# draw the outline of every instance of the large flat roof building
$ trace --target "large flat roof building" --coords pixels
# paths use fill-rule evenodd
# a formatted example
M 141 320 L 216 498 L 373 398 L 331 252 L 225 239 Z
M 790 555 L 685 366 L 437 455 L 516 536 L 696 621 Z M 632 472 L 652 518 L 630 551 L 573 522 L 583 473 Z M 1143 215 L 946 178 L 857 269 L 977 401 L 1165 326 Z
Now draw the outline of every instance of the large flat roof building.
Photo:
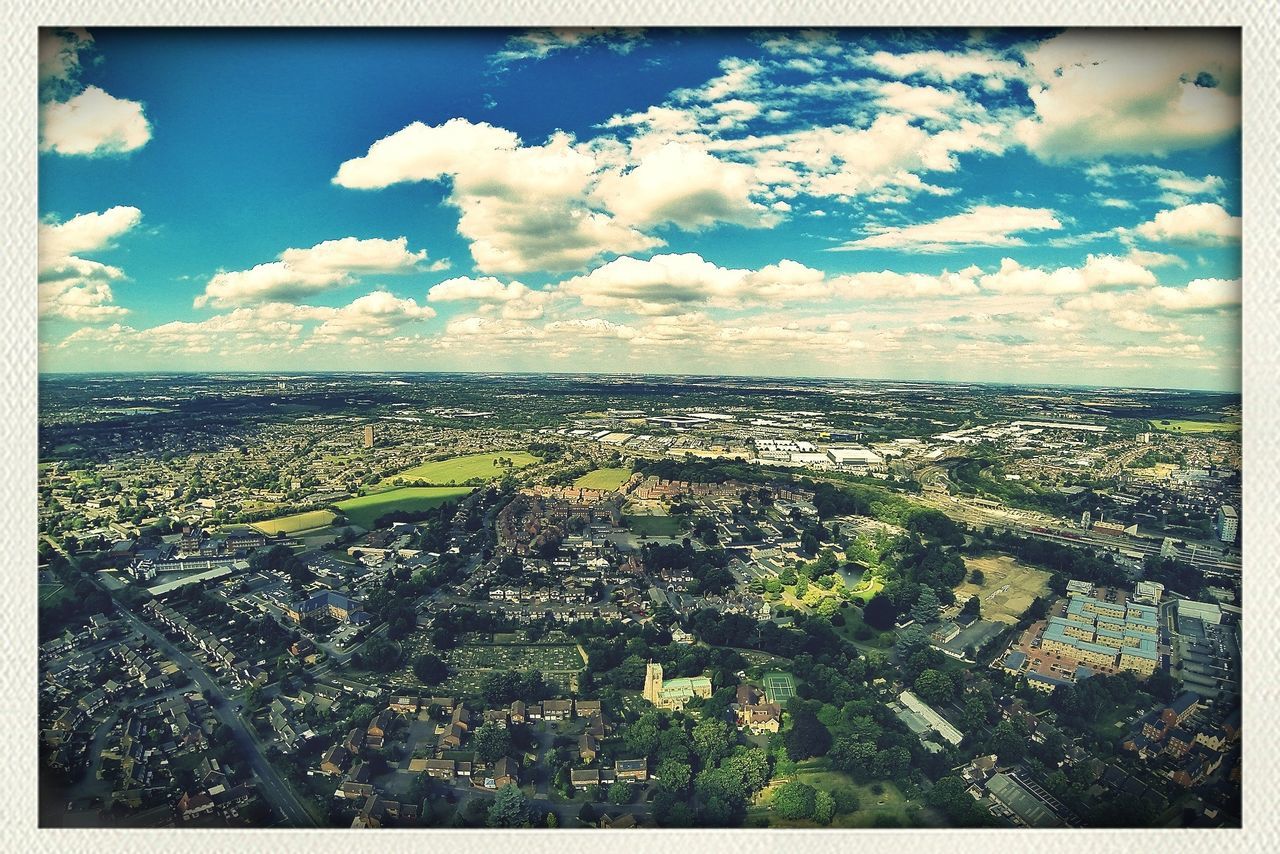
M 1107 602 L 1087 596 L 1072 595 L 1063 617 L 1050 616 L 1040 642 L 1043 650 L 1063 654 L 1092 667 L 1127 670 L 1144 675 L 1152 674 L 1159 663 L 1157 610 L 1153 607 L 1133 601 L 1123 604 Z

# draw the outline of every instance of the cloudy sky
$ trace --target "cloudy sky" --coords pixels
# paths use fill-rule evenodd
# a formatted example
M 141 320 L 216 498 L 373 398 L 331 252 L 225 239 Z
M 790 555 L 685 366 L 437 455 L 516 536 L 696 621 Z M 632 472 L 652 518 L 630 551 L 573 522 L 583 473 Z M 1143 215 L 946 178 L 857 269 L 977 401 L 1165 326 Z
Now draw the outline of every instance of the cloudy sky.
M 1237 35 L 1222 31 L 229 31 L 70 30 L 44 32 L 40 45 L 40 239 L 38 291 L 42 371 L 252 369 L 635 371 L 1038 382 L 1238 389 L 1240 353 L 1240 55 Z

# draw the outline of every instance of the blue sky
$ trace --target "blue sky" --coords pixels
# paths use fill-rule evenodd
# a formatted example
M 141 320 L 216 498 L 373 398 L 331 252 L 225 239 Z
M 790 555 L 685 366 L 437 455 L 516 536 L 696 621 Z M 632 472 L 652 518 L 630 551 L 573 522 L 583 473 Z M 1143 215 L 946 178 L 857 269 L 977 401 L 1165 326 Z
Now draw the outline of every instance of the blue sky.
M 640 371 L 1044 382 L 1238 389 L 1240 352 L 1240 66 L 1238 37 L 1228 31 L 897 31 L 117 30 L 48 30 L 41 35 L 40 276 L 41 370 L 270 369 Z

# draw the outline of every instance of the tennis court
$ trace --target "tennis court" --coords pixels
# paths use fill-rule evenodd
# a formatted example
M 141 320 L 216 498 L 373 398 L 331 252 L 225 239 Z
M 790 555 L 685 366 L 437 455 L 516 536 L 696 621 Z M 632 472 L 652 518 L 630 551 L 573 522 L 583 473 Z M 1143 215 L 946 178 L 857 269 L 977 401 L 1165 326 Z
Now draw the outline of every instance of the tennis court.
M 796 684 L 794 679 L 790 674 L 782 672 L 772 672 L 765 674 L 762 678 L 763 686 L 767 701 L 785 706 L 789 699 L 796 696 Z

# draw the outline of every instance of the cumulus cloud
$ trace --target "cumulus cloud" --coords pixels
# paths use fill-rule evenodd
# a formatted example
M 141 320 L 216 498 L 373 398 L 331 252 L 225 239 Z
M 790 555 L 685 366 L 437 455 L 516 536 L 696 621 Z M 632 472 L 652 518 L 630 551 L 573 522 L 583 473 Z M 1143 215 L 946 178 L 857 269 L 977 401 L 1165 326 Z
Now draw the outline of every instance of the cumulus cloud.
M 402 182 L 453 180 L 448 201 L 460 211 L 458 232 L 470 240 L 474 262 L 483 273 L 578 269 L 606 252 L 634 252 L 658 246 L 661 242 L 617 221 L 608 213 L 587 204 L 600 166 L 592 152 L 577 144 L 566 134 L 555 133 L 543 146 L 523 146 L 512 131 L 453 118 L 438 127 L 416 122 L 372 145 L 366 155 L 343 162 L 333 180 L 337 185 L 359 189 L 379 188 Z
M 400 237 L 393 240 L 346 238 L 326 241 L 306 249 L 290 248 L 281 253 L 278 260 L 257 265 L 247 270 L 216 273 L 208 282 L 203 293 L 195 298 L 194 307 L 212 306 L 220 309 L 237 305 L 290 299 L 322 292 L 351 284 L 361 275 L 406 273 L 414 271 L 426 257 L 426 251 L 410 252 L 407 247 L 407 238 Z
M 355 336 L 374 336 L 381 337 L 393 335 L 404 325 L 425 320 L 436 316 L 435 310 L 428 306 L 420 306 L 412 299 L 398 298 L 386 291 L 379 290 L 358 298 L 351 303 L 338 309 L 314 330 L 311 343 L 319 343 L 327 339 L 345 339 Z
M 1183 287 L 1161 286 L 1120 293 L 1095 293 L 1069 300 L 1064 306 L 1067 310 L 1085 313 L 1110 312 L 1144 312 L 1153 311 L 1170 314 L 1194 314 L 1233 308 L 1241 303 L 1241 281 L 1237 279 L 1230 280 L 1206 278 L 1193 280 Z
M 41 31 L 38 49 L 38 71 L 42 103 L 40 109 L 40 151 L 73 156 L 95 156 L 127 153 L 143 146 L 151 139 L 151 126 L 139 102 L 116 97 L 94 85 L 84 86 L 79 81 L 82 66 L 80 54 L 93 47 L 93 38 L 85 29 L 46 29 Z
M 660 255 L 644 260 L 624 256 L 594 269 L 588 274 L 561 282 L 559 292 L 576 297 L 586 306 L 620 308 L 637 314 L 654 315 L 686 313 L 691 305 L 704 304 L 725 307 L 738 305 L 745 301 L 775 302 L 829 296 L 823 273 L 787 259 L 757 270 L 723 268 L 694 253 Z
M 643 227 L 671 221 L 687 230 L 701 229 L 722 222 L 761 226 L 777 221 L 763 205 L 753 201 L 754 173 L 750 166 L 718 159 L 700 148 L 672 142 L 644 156 L 636 166 L 624 173 L 607 175 L 601 181 L 597 194 L 621 221 Z
M 1051 270 L 1025 267 L 1010 258 L 1004 258 L 998 271 L 981 277 L 980 284 L 984 290 L 1000 293 L 1045 294 L 1053 295 L 1083 293 L 1099 289 L 1138 286 L 1148 287 L 1156 284 L 1156 277 L 1151 271 L 1129 259 L 1110 255 L 1089 255 L 1082 267 L 1062 267 Z
M 1218 246 L 1239 242 L 1242 229 L 1242 218 L 1230 215 L 1220 204 L 1206 202 L 1186 205 L 1173 209 L 1159 212 L 1152 220 L 1138 225 L 1135 231 L 1142 237 L 1154 241 L 1195 246 Z
M 1027 91 L 1035 106 L 1035 116 L 1018 123 L 1017 134 L 1031 151 L 1047 161 L 1113 154 L 1159 154 L 1212 144 L 1235 132 L 1240 124 L 1240 43 L 1238 30 L 1166 30 L 1136 32 L 1121 30 L 1072 30 L 1045 41 L 1025 53 L 1037 81 Z
M 927 50 L 902 53 L 893 53 L 886 51 L 877 51 L 855 61 L 899 78 L 916 77 L 950 83 L 973 77 L 997 80 L 1022 77 L 1025 72 L 1019 63 L 984 51 L 974 50 L 951 52 L 939 50 Z
M 110 283 L 124 278 L 123 270 L 116 267 L 80 256 L 111 248 L 117 238 L 134 229 L 141 220 L 141 210 L 130 206 L 116 206 L 105 211 L 80 214 L 64 222 L 48 221 L 41 223 L 38 234 L 38 293 L 39 313 L 41 318 L 59 318 L 84 322 L 104 321 L 127 313 L 127 309 L 114 304 L 114 296 Z
M 457 277 L 438 283 L 428 290 L 427 302 L 442 302 L 473 301 L 482 303 L 481 312 L 492 312 L 496 310 L 503 318 L 528 320 L 542 317 L 546 306 L 554 296 L 554 292 L 530 288 L 517 280 L 505 284 L 495 277 Z
M 827 251 L 842 251 L 866 249 L 906 248 L 926 252 L 947 252 L 963 246 L 1007 246 L 1022 245 L 1026 242 L 1014 234 L 1031 231 L 1060 230 L 1063 226 L 1050 209 L 1000 205 L 978 205 L 964 212 L 927 223 L 897 227 L 880 226 L 873 229 L 873 235 L 835 247 Z

